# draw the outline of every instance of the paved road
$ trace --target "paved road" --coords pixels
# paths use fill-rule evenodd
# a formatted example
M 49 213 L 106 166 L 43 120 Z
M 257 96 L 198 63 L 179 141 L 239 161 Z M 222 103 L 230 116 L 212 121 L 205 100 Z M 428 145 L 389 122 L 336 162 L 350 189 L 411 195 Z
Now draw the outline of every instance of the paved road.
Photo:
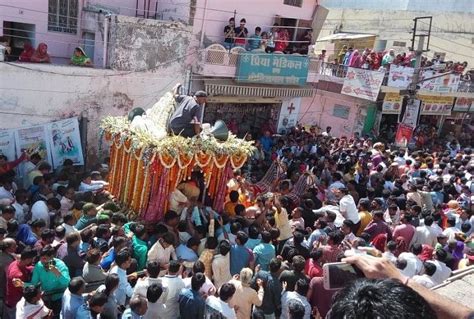
M 445 286 L 435 289 L 436 292 L 448 297 L 454 300 L 463 304 L 472 309 L 474 309 L 474 273 L 470 273 L 462 277 L 451 282 Z

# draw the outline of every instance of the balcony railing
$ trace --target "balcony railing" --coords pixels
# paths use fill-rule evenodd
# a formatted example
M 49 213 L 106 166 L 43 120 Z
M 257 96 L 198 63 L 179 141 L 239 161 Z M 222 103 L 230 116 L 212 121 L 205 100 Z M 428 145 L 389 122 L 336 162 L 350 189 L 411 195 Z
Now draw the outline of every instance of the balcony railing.
M 230 50 L 219 44 L 213 44 L 200 52 L 199 62 L 194 71 L 199 74 L 206 76 L 214 76 L 231 78 L 235 78 L 239 53 L 246 52 L 245 48 L 239 47 L 235 47 Z M 339 83 L 343 83 L 348 67 L 344 65 L 324 62 L 314 57 L 308 57 L 309 61 L 307 83 L 314 83 L 323 80 Z M 474 84 L 470 81 L 461 81 L 458 88 L 458 92 L 474 93 Z M 389 72 L 387 71 L 382 85 L 387 86 Z M 258 52 L 265 54 L 265 50 L 253 50 L 252 52 Z M 272 54 L 284 54 L 281 52 L 276 52 Z

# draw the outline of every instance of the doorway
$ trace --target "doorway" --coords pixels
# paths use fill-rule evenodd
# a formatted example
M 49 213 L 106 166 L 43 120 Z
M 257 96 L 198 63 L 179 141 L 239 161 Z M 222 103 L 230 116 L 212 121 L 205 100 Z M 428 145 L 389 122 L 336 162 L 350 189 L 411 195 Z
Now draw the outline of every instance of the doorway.
M 9 61 L 16 61 L 19 57 L 23 50 L 24 44 L 28 40 L 35 47 L 35 24 L 22 23 L 10 21 L 3 21 L 3 31 L 4 37 L 8 38 L 12 51 L 9 57 Z

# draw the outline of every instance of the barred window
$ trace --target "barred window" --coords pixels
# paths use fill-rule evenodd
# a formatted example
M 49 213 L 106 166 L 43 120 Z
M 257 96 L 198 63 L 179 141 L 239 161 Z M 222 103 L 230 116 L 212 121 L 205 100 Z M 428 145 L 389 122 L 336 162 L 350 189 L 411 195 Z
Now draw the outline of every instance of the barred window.
M 78 0 L 48 0 L 48 31 L 51 31 L 67 33 L 76 34 L 77 32 L 78 10 L 79 12 L 78 4 Z
M 303 1 L 304 0 L 284 0 L 284 4 L 287 5 L 298 7 L 302 7 Z

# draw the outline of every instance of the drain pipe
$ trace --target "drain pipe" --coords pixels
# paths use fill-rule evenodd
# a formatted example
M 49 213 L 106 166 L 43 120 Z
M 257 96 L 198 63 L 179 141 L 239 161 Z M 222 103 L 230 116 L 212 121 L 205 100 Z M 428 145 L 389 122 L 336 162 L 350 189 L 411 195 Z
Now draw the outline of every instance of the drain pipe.
M 207 16 L 207 10 L 208 0 L 205 0 L 204 9 L 203 18 L 201 26 L 201 31 L 200 44 L 200 48 L 203 48 L 204 34 L 204 29 L 205 23 Z
M 104 31 L 103 50 L 103 68 L 107 68 L 107 62 L 108 40 L 109 26 L 111 14 L 106 14 L 104 20 Z

